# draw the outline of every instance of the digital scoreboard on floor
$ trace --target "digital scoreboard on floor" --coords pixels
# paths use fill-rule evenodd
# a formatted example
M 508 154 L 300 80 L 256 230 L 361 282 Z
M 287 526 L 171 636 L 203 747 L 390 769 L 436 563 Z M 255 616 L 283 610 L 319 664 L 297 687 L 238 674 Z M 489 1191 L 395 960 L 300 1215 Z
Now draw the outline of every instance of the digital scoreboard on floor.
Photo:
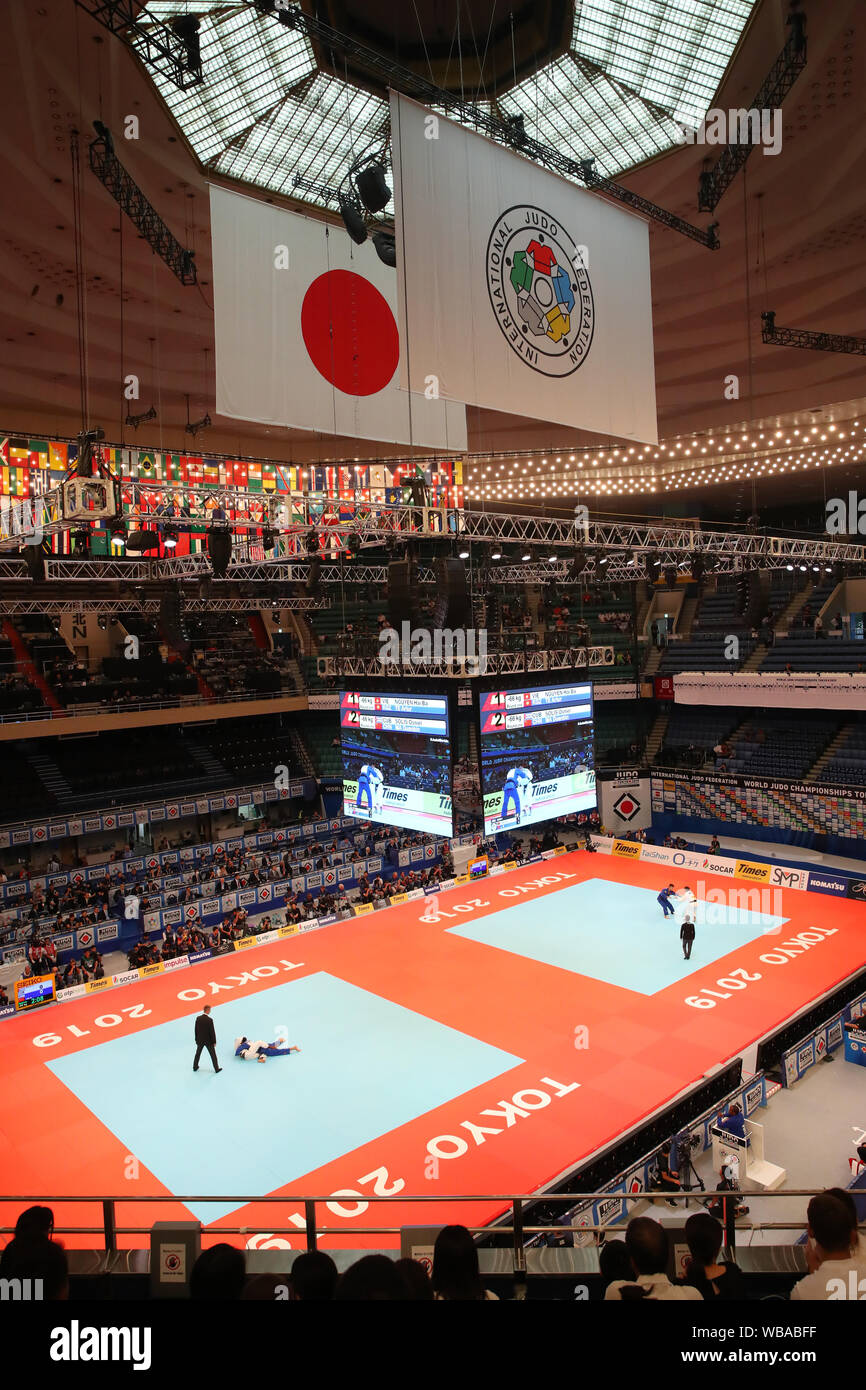
M 592 684 L 588 682 L 508 690 L 481 691 L 479 698 L 480 763 L 485 835 L 526 826 L 573 813 L 595 809 L 597 802 L 594 763 L 594 726 Z
M 341 747 L 343 772 L 343 814 L 354 819 L 414 829 L 450 837 L 453 833 L 452 762 L 448 697 L 443 694 L 419 695 L 390 692 L 343 691 L 340 698 Z

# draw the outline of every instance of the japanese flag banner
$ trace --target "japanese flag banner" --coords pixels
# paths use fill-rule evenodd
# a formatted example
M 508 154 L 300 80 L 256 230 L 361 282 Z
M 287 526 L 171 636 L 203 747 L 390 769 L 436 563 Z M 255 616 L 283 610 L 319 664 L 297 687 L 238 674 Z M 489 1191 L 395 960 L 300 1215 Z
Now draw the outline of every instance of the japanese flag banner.
M 417 444 L 456 453 L 466 450 L 466 415 L 462 403 L 438 399 L 435 380 L 411 394 L 400 387 L 401 344 L 396 315 L 397 287 L 395 271 L 380 260 L 371 242 L 356 246 L 344 229 L 211 185 L 210 192 L 216 355 L 216 409 L 219 414 L 237 419 L 396 444 Z

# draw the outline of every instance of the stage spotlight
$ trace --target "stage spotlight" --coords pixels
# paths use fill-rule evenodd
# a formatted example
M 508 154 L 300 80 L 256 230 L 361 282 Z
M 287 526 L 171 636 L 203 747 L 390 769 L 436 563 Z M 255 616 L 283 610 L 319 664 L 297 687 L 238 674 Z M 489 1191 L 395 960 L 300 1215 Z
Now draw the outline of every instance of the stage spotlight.
M 578 548 L 575 552 L 568 574 L 568 582 L 576 581 L 586 567 L 586 555 L 583 548 Z
M 350 198 L 342 196 L 339 201 L 339 209 L 344 225 L 352 240 L 358 244 L 363 244 L 367 238 L 367 228 L 362 214 L 357 204 Z
M 490 558 L 494 562 L 502 560 L 502 551 L 500 546 L 494 545 L 491 551 Z
M 277 540 L 277 534 L 271 529 L 266 527 L 262 529 L 261 540 L 261 544 L 263 551 L 267 552 L 273 550 Z
M 697 553 L 692 555 L 690 563 L 690 570 L 692 578 L 695 583 L 700 583 L 704 575 L 705 565 L 704 557 Z
M 607 564 L 610 558 L 607 554 L 603 554 L 598 557 L 597 563 L 599 566 L 603 566 Z
M 373 243 L 380 260 L 389 267 L 396 267 L 397 258 L 395 237 L 383 230 L 377 230 L 372 237 Z
M 660 561 L 648 554 L 645 556 L 645 569 L 647 581 L 650 585 L 654 585 L 657 580 Z
M 320 582 L 321 568 L 320 561 L 316 558 L 311 560 L 308 576 L 304 586 L 304 591 L 306 595 L 311 596 L 318 592 Z
M 467 544 L 463 544 L 458 552 L 459 559 L 463 561 L 470 559 L 470 552 Z
M 211 562 L 214 578 L 224 578 L 227 572 L 232 552 L 232 533 L 227 530 L 217 530 L 212 528 L 207 531 L 207 551 Z
M 167 550 L 176 548 L 177 544 L 177 534 L 174 528 L 166 526 L 162 528 L 163 534 L 163 542 L 164 546 Z
M 183 50 L 183 61 L 185 69 L 190 75 L 202 76 L 202 69 L 199 30 L 200 22 L 196 16 L 187 14 L 178 16 L 170 22 L 172 31 L 178 39 Z
M 521 554 L 521 561 L 525 563 L 530 561 L 532 557 L 530 549 L 524 549 Z
M 156 531 L 142 530 L 129 532 L 126 543 L 127 553 L 134 553 L 141 554 L 152 551 L 159 551 L 159 536 Z
M 354 180 L 356 189 L 363 205 L 371 213 L 380 212 L 386 207 L 391 197 L 391 191 L 386 183 L 384 167 L 379 163 L 374 162 L 369 164 L 357 173 Z

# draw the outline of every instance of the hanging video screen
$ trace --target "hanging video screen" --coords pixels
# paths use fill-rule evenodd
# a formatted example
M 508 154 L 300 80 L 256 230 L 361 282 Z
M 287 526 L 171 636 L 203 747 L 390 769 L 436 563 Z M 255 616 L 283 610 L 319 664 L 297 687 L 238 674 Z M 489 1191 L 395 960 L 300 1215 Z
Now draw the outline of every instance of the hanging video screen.
M 343 814 L 348 817 L 451 837 L 453 833 L 452 762 L 447 695 L 416 696 L 394 693 L 346 691 L 341 694 L 340 710 L 343 781 Z
M 594 763 L 594 734 L 592 684 L 480 692 L 480 755 L 485 834 L 527 826 L 575 812 L 593 810 L 597 804 Z

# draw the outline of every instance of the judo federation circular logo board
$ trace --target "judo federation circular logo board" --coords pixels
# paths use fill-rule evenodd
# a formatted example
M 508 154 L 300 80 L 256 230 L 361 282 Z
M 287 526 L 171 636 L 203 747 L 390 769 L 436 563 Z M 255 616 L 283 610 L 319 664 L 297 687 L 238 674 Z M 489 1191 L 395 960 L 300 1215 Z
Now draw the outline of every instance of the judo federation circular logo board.
M 571 375 L 585 362 L 591 347 L 595 323 L 595 311 L 591 284 L 585 263 L 586 251 L 576 243 L 569 232 L 544 210 L 528 205 L 516 205 L 501 214 L 491 230 L 486 253 L 486 277 L 491 306 L 499 328 L 512 350 L 532 369 L 553 378 Z

